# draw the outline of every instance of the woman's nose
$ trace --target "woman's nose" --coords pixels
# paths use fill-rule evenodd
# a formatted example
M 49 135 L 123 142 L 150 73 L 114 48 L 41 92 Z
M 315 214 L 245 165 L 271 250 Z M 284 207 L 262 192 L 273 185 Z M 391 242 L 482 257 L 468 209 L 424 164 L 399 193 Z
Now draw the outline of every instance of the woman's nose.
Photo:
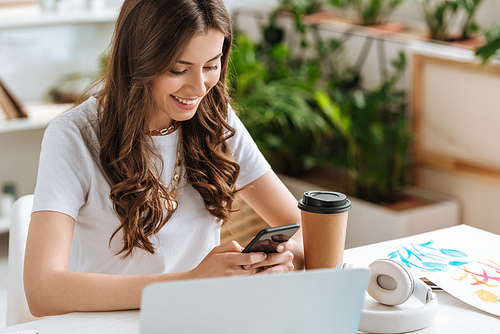
M 192 88 L 192 92 L 195 96 L 199 96 L 200 97 L 205 95 L 207 91 L 205 74 L 202 72 L 196 72 L 193 76 L 191 80 L 190 85 Z

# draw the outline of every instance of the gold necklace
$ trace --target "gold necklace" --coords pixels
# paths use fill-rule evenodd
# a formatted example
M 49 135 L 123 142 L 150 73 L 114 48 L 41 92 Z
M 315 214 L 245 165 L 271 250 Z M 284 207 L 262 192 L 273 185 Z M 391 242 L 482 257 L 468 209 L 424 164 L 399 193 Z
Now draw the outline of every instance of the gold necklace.
M 176 122 L 174 122 L 167 128 L 151 130 L 146 133 L 149 135 L 159 135 L 163 136 L 171 133 L 175 130 L 176 126 Z
M 182 143 L 183 143 L 181 130 L 179 127 L 179 140 L 177 152 L 175 165 L 174 167 L 173 176 L 167 188 L 168 193 L 165 195 L 160 188 L 159 193 L 160 197 L 164 198 L 164 205 L 167 210 L 173 212 L 177 209 L 178 205 L 177 200 L 179 193 L 177 189 L 181 179 L 182 169 Z M 172 190 L 168 190 L 168 189 L 172 188 Z

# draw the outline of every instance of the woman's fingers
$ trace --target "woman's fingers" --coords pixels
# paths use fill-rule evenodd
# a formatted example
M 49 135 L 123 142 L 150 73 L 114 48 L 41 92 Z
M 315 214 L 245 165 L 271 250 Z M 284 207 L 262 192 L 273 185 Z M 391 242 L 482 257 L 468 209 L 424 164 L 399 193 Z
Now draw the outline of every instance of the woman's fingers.
M 252 252 L 248 253 L 242 253 L 240 259 L 243 263 L 241 265 L 243 269 L 250 269 L 261 263 L 267 259 L 268 255 L 268 254 L 261 252 Z
M 236 252 L 239 253 L 243 250 L 243 248 L 238 242 L 233 240 L 234 241 L 229 242 L 213 248 L 212 253 L 216 254 L 217 253 Z
M 297 243 L 294 239 L 290 239 L 286 242 L 282 243 L 277 246 L 277 252 L 280 253 L 293 250 L 294 249 L 297 247 Z
M 296 242 L 292 239 L 277 246 L 280 252 L 267 254 L 263 252 L 240 253 L 244 249 L 235 241 L 234 241 L 215 247 L 200 264 L 196 269 L 197 274 L 201 277 L 226 276 L 249 274 L 253 274 L 263 272 L 271 273 L 272 272 L 286 272 L 294 270 L 293 261 L 294 256 L 290 250 L 296 248 Z
M 193 271 L 194 277 L 215 277 L 222 276 L 245 275 L 253 274 L 257 272 L 254 266 L 261 263 L 267 259 L 267 255 L 263 252 L 245 253 L 241 253 L 243 248 L 235 241 L 215 247 L 212 250 Z
M 270 271 L 266 270 L 272 267 L 279 266 L 281 267 L 276 269 L 278 272 L 289 271 L 293 270 L 294 266 L 293 265 L 293 260 L 294 256 L 292 252 L 287 251 L 280 253 L 271 253 L 267 254 L 267 258 L 260 262 L 254 264 L 249 267 L 243 267 L 246 269 L 259 269 L 259 271 L 275 272 L 272 270 Z
M 290 272 L 294 270 L 294 266 L 293 263 L 292 263 L 285 265 L 286 264 L 272 266 L 266 267 L 258 268 L 256 274 L 267 273 L 283 273 Z
M 293 262 L 294 257 L 293 252 L 287 251 L 282 253 L 275 253 L 269 254 L 266 260 L 259 264 L 257 264 L 258 268 L 258 273 L 277 273 L 288 272 L 293 271 L 294 267 Z

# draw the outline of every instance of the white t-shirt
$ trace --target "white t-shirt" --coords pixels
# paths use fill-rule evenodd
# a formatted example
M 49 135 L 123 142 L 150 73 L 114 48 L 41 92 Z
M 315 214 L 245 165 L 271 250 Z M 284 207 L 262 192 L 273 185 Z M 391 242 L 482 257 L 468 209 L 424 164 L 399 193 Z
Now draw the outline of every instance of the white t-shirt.
M 122 242 L 122 232 L 118 232 L 109 244 L 110 237 L 119 225 L 110 197 L 110 187 L 100 167 L 98 160 L 92 158 L 97 155 L 96 113 L 100 103 L 92 96 L 82 104 L 51 121 L 44 134 L 34 201 L 33 211 L 54 211 L 66 214 L 74 218 L 76 222 L 68 269 L 73 271 L 118 274 L 139 274 L 181 272 L 194 269 L 212 249 L 220 243 L 220 225 L 206 209 L 201 195 L 183 177 L 179 184 L 178 207 L 171 218 L 152 241 L 157 247 L 154 255 L 136 248 L 132 255 L 125 259 L 116 254 Z M 235 130 L 235 135 L 228 140 L 229 146 L 241 170 L 235 186 L 240 187 L 255 180 L 267 172 L 270 167 L 246 129 L 233 110 L 229 108 L 228 122 Z M 164 166 L 162 174 L 162 182 L 168 186 L 173 173 L 179 137 L 179 130 L 169 135 L 152 137 L 156 145 L 160 148 Z M 91 138 L 89 144 L 84 138 Z

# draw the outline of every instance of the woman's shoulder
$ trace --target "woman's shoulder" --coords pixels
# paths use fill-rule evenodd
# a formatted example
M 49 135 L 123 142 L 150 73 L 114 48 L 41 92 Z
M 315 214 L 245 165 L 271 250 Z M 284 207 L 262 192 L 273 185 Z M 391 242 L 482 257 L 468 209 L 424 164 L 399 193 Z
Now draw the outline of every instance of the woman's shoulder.
M 241 123 L 241 121 L 238 115 L 238 113 L 232 105 L 228 103 L 227 108 L 227 119 L 226 119 L 229 125 L 230 124 L 233 128 L 235 124 L 236 123 Z
M 75 129 L 88 131 L 90 128 L 95 130 L 97 123 L 97 114 L 100 107 L 98 100 L 94 97 L 90 97 L 82 103 L 66 111 L 59 115 L 51 121 L 49 123 L 48 128 L 58 128 L 62 127 L 65 128 L 69 127 Z
M 98 148 L 97 129 L 97 116 L 100 105 L 96 98 L 91 97 L 79 105 L 59 115 L 49 123 L 45 132 L 44 137 L 47 141 L 52 143 L 57 147 L 64 145 L 82 146 L 84 148 L 95 150 Z

